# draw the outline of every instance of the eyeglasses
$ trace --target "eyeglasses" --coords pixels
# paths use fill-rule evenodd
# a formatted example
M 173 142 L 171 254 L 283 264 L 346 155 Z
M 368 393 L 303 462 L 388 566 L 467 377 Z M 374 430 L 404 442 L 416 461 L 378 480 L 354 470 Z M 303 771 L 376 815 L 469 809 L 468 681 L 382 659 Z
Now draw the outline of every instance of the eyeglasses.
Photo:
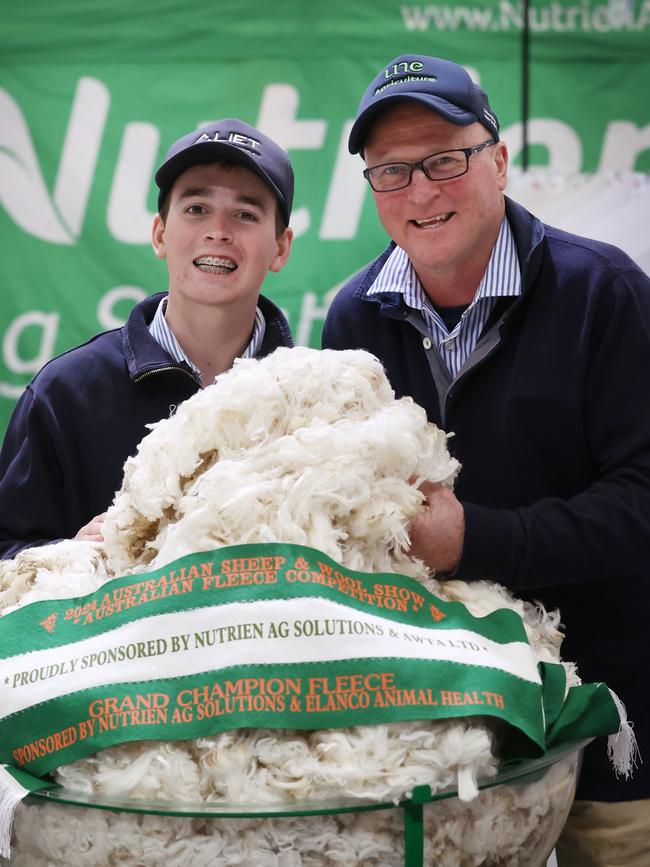
M 491 139 L 473 147 L 456 149 L 433 153 L 416 162 L 399 162 L 382 164 L 365 169 L 362 173 L 374 191 L 385 192 L 406 188 L 411 183 L 413 171 L 419 168 L 428 179 L 436 181 L 448 180 L 466 174 L 469 168 L 469 159 L 471 155 L 476 154 L 488 147 L 496 144 L 497 140 Z

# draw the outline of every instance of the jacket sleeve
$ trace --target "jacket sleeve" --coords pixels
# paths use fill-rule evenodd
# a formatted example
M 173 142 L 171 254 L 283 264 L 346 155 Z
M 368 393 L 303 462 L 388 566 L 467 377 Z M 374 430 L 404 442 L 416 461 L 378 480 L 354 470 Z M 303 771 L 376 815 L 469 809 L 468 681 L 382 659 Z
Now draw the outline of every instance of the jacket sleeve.
M 485 578 L 499 581 L 517 592 L 590 581 L 647 581 L 650 553 L 650 280 L 634 266 L 599 293 L 588 337 L 581 414 L 584 438 L 591 456 L 594 477 L 583 488 L 564 498 L 549 496 L 514 509 L 496 509 L 463 502 L 466 524 L 464 550 L 455 575 L 466 580 Z M 557 437 L 563 437 L 562 417 L 555 420 Z M 550 449 L 547 460 L 554 460 Z
M 0 455 L 0 559 L 12 558 L 23 548 L 50 543 L 68 535 L 65 531 L 65 510 L 60 507 L 65 480 L 55 446 L 57 422 L 37 398 L 31 386 L 28 386 L 16 406 L 7 429 Z

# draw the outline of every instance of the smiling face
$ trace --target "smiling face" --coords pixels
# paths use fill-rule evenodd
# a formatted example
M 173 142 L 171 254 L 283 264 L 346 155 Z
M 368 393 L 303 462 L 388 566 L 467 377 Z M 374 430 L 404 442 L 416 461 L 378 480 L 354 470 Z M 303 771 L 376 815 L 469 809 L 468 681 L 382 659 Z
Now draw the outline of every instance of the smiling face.
M 419 169 L 413 172 L 411 184 L 402 190 L 373 193 L 379 217 L 387 232 L 409 256 L 424 288 L 437 303 L 467 303 L 471 300 L 486 267 L 504 215 L 503 191 L 506 183 L 507 151 L 502 141 L 470 157 L 469 170 L 465 175 L 446 181 L 431 181 Z M 452 124 L 422 105 L 405 101 L 382 114 L 371 129 L 364 146 L 364 157 L 368 167 L 393 162 L 415 162 L 435 152 L 478 145 L 490 137 L 486 129 L 479 123 L 463 126 Z M 449 287 L 454 287 L 455 296 L 449 299 Z
M 229 306 L 234 310 L 250 311 L 254 309 L 262 283 L 268 271 L 278 272 L 287 261 L 293 232 L 288 227 L 278 235 L 276 231 L 277 200 L 267 185 L 254 173 L 243 166 L 219 163 L 210 163 L 193 166 L 180 175 L 170 191 L 166 216 L 156 215 L 152 233 L 152 243 L 157 256 L 167 261 L 169 276 L 169 305 L 200 313 L 208 308 Z

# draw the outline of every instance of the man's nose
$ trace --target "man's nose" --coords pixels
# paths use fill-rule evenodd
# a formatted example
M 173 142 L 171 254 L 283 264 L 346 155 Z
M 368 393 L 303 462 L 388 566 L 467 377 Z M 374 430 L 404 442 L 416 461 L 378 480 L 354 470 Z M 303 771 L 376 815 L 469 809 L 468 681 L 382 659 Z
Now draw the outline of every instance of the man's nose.
M 438 182 L 432 180 L 426 176 L 422 168 L 415 168 L 412 173 L 411 182 L 408 188 L 408 194 L 410 199 L 415 202 L 419 202 L 429 200 L 438 196 L 440 192 Z
M 213 214 L 205 228 L 205 234 L 207 239 L 213 240 L 230 241 L 233 237 L 233 232 L 231 222 L 226 215 Z

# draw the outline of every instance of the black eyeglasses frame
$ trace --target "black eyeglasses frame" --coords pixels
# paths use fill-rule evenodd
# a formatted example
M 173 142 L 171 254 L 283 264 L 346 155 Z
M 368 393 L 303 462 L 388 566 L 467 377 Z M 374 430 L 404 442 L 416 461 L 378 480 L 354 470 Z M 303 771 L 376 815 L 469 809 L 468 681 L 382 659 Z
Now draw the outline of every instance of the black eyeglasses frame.
M 363 175 L 375 192 L 391 192 L 407 188 L 411 183 L 414 170 L 419 168 L 430 181 L 442 182 L 460 177 L 469 171 L 469 159 L 471 155 L 479 153 L 486 148 L 498 143 L 498 139 L 491 138 L 473 147 L 450 149 L 430 154 L 418 161 L 411 163 L 403 161 L 390 162 L 369 167 L 363 170 Z M 444 178 L 436 178 L 431 176 L 424 164 L 433 157 L 449 153 L 461 153 L 465 154 L 465 167 L 462 171 Z M 372 184 L 371 173 L 376 169 L 392 165 L 405 166 L 409 169 L 408 181 L 396 187 L 378 189 Z

